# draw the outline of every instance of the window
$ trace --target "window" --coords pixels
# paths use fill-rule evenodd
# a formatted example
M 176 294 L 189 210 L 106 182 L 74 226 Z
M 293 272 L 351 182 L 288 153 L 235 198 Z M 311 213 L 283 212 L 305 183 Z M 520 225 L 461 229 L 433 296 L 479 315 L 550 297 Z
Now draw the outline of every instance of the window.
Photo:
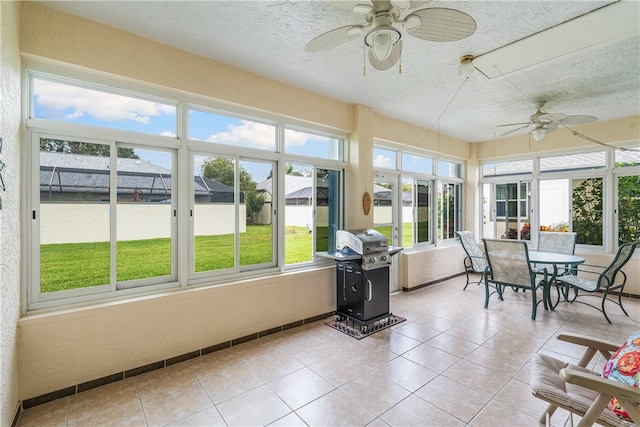
M 214 155 L 193 154 L 193 170 L 198 174 L 194 177 L 193 194 L 193 245 L 194 273 L 213 272 L 236 272 L 276 265 L 274 246 L 276 242 L 270 206 L 265 192 L 259 190 L 256 178 L 263 180 L 273 175 L 273 164 L 263 161 Z
M 63 298 L 81 298 L 87 295 L 172 282 L 176 277 L 176 263 L 172 239 L 176 226 L 172 202 L 172 168 L 174 152 L 166 150 L 156 150 L 115 142 L 41 135 L 34 138 L 39 146 L 37 166 L 39 181 L 39 192 L 33 192 L 32 207 L 32 219 L 36 233 L 32 234 L 34 252 L 38 254 L 31 276 L 34 284 L 31 294 L 31 302 L 35 304 Z
M 533 172 L 533 159 L 525 159 L 523 160 L 508 161 L 493 163 L 483 163 L 482 169 L 483 177 L 516 175 Z
M 390 169 L 394 170 L 397 169 L 397 152 L 393 150 L 378 147 L 374 147 L 373 152 L 373 164 L 374 168 L 385 169 Z
M 425 174 L 433 174 L 433 158 L 411 153 L 406 153 L 406 152 L 402 154 L 402 165 L 401 169 L 406 172 L 413 172 Z
M 335 249 L 335 233 L 343 223 L 344 137 L 288 126 L 283 122 L 215 111 L 211 108 L 123 89 L 52 76 L 29 69 L 29 116 L 26 121 L 31 143 L 25 146 L 25 156 L 30 159 L 27 183 L 32 222 L 25 229 L 29 238 L 26 251 L 28 270 L 26 297 L 29 311 L 188 286 L 285 270 L 289 266 L 305 266 L 316 261 L 316 252 Z M 278 229 L 280 209 L 285 213 L 284 227 Z M 177 117 L 188 118 L 178 124 Z
M 617 218 L 618 244 L 632 242 L 640 240 L 640 175 L 632 175 L 628 176 L 619 176 L 617 179 L 617 193 L 618 197 Z
M 328 159 L 342 161 L 344 158 L 344 147 L 343 140 L 338 138 L 310 133 L 303 131 L 287 128 L 285 131 L 285 139 L 284 150 L 286 154 L 293 155 L 299 155 L 323 159 Z
M 636 241 L 640 240 L 640 152 L 636 146 L 631 149 L 616 149 L 614 153 L 615 159 L 615 164 L 614 175 L 616 179 L 617 197 L 617 208 L 615 212 L 617 239 L 618 244 Z
M 157 101 L 137 95 L 110 92 L 95 85 L 91 86 L 82 82 L 65 81 L 46 76 L 33 76 L 31 80 L 33 88 L 30 118 L 65 122 L 71 124 L 78 124 L 139 132 L 155 135 L 175 136 L 177 127 L 177 107 L 164 101 Z
M 203 111 L 195 108 L 190 108 L 188 117 L 189 125 L 189 138 L 193 140 L 205 141 L 217 144 L 263 150 L 276 151 L 276 127 L 271 124 L 260 123 L 254 120 L 242 119 L 215 113 Z
M 529 215 L 529 208 L 531 200 L 530 181 L 490 183 L 483 184 L 483 237 L 521 240 L 531 240 L 530 228 L 531 219 Z
M 431 243 L 431 217 L 432 213 L 431 204 L 432 197 L 431 192 L 431 185 L 432 181 L 415 179 L 407 177 L 402 177 L 403 201 L 402 213 L 403 233 L 403 245 L 407 246 L 422 243 Z
M 285 194 L 285 261 L 287 265 L 305 263 L 313 261 L 316 252 L 335 251 L 335 234 L 342 224 L 342 171 L 317 167 L 307 164 L 295 164 L 286 165 L 285 188 L 288 194 Z
M 438 192 L 437 196 L 438 208 L 438 240 L 441 241 L 448 239 L 454 239 L 456 236 L 454 232 L 460 230 L 461 206 L 460 207 L 461 197 L 460 190 L 461 184 L 438 182 Z
M 604 151 L 597 152 L 582 153 L 560 156 L 544 157 L 540 159 L 540 170 L 542 173 L 556 171 L 572 171 L 583 170 L 604 169 L 606 158 Z

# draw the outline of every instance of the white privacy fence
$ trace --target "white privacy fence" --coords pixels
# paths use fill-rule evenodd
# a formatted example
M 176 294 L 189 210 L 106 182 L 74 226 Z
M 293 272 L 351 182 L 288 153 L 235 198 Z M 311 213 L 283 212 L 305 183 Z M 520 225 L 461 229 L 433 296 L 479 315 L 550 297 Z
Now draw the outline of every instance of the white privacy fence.
M 109 205 L 105 203 L 47 204 L 42 203 L 40 207 L 40 244 L 101 242 L 109 241 Z M 171 237 L 172 208 L 170 204 L 132 204 L 117 204 L 117 222 L 116 226 L 117 240 L 138 240 Z M 194 216 L 194 235 L 204 235 L 233 234 L 235 228 L 233 204 L 195 205 Z M 246 232 L 246 205 L 240 205 L 240 232 Z

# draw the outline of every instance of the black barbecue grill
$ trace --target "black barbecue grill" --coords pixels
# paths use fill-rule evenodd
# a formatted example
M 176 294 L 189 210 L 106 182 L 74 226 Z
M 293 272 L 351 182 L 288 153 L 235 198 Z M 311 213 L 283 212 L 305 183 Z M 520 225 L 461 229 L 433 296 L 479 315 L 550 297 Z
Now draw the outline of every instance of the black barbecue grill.
M 365 325 L 389 316 L 389 268 L 392 256 L 404 248 L 389 246 L 385 236 L 373 229 L 363 229 L 359 230 L 337 230 L 336 235 L 336 252 L 327 252 L 321 255 L 334 259 L 336 263 L 337 278 L 336 282 L 337 312 L 339 318 L 348 318 L 358 323 Z

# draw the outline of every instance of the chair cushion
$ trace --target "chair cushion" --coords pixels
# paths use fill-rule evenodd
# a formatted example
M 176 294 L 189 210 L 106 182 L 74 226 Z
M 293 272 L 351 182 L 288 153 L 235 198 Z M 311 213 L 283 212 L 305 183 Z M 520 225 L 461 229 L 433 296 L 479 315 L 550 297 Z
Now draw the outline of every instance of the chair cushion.
M 564 368 L 569 368 L 598 376 L 598 373 L 582 367 L 562 361 L 550 356 L 541 353 L 537 353 L 532 360 L 532 371 L 530 383 L 533 395 L 541 399 L 577 413 L 585 413 L 599 394 L 592 390 L 576 385 L 565 382 L 559 375 L 559 371 Z M 611 411 L 605 410 L 597 418 L 611 425 L 624 425 L 622 421 Z
M 626 384 L 636 388 L 640 388 L 640 331 L 638 331 L 630 336 L 612 356 L 605 365 L 602 376 L 606 378 Z M 629 415 L 619 403 L 615 397 L 612 397 L 608 408 L 621 417 L 629 418 Z

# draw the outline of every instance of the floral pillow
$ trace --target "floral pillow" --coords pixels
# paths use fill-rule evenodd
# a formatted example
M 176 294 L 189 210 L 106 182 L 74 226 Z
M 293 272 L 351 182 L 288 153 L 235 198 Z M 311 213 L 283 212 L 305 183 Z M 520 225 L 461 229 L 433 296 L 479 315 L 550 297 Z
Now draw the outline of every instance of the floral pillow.
M 602 376 L 631 386 L 636 388 L 640 388 L 640 331 L 638 331 L 630 336 L 612 356 L 605 366 L 603 372 Z M 620 404 L 614 396 L 608 406 L 614 413 L 623 418 L 629 418 L 629 415 Z

